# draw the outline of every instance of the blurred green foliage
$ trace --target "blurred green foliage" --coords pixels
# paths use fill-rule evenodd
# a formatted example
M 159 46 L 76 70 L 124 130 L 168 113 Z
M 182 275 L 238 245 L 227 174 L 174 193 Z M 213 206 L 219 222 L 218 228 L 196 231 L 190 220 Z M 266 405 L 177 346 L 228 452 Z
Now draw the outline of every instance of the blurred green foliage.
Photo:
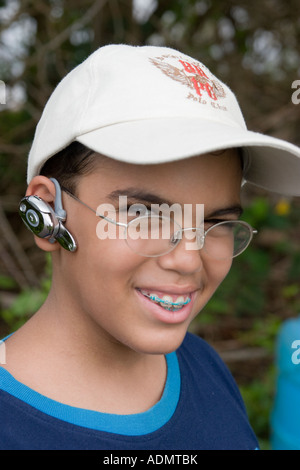
M 8 327 L 10 332 L 14 332 L 24 324 L 41 306 L 46 299 L 51 286 L 51 260 L 50 255 L 46 255 L 46 263 L 44 275 L 41 281 L 40 286 L 35 288 L 29 287 L 22 290 L 18 293 L 9 307 L 2 310 L 0 314 L 0 318 L 5 322 Z M 15 288 L 15 284 L 13 280 L 7 277 L 7 278 L 0 280 L 0 288 L 4 289 Z
M 270 431 L 269 427 L 270 415 L 273 406 L 274 398 L 274 390 L 276 374 L 276 369 L 272 364 L 263 378 L 253 380 L 250 384 L 244 385 L 240 385 L 239 388 L 247 409 L 249 420 L 257 436 L 261 450 L 269 450 L 271 449 L 269 437 Z
M 299 108 L 291 103 L 291 83 L 299 77 L 300 39 L 300 5 L 298 0 L 264 0 L 260 2 L 209 0 L 164 1 L 152 2 L 81 0 L 22 1 L 0 0 L 0 80 L 4 80 L 7 88 L 7 106 L 0 106 L 0 204 L 12 229 L 18 236 L 25 261 L 22 268 L 14 258 L 15 250 L 9 246 L 9 237 L 0 231 L 0 240 L 3 245 L 0 250 L 0 327 L 6 332 L 19 328 L 43 303 L 50 288 L 51 278 L 51 260 L 38 252 L 30 236 L 17 215 L 17 205 L 26 188 L 26 158 L 40 114 L 52 90 L 65 74 L 99 46 L 112 43 L 164 45 L 176 48 L 204 62 L 220 79 L 229 84 L 237 95 L 249 128 L 300 144 L 299 123 Z M 264 448 L 268 448 L 268 420 L 274 393 L 274 371 L 272 354 L 278 330 L 283 320 L 300 313 L 300 212 L 299 201 L 271 198 L 266 194 L 253 190 L 246 204 L 243 218 L 259 231 L 252 244 L 241 257 L 234 260 L 230 274 L 195 321 L 195 329 L 205 337 L 212 329 L 216 338 L 222 340 L 233 339 L 241 346 L 262 348 L 272 355 L 267 365 L 253 370 L 251 380 L 240 380 L 240 374 L 233 368 L 245 400 L 252 425 Z M 41 281 L 37 283 L 25 276 L 28 265 Z M 242 362 L 239 369 L 248 368 L 248 362 Z

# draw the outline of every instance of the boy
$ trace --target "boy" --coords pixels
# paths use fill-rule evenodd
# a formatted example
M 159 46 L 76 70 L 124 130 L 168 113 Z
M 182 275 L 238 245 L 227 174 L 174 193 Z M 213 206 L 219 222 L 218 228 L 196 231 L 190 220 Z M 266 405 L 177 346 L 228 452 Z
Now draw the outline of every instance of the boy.
M 247 131 L 236 99 L 228 87 L 216 79 L 204 65 L 177 51 L 166 48 L 111 45 L 99 49 L 60 83 L 48 102 L 37 129 L 28 162 L 28 186 L 26 196 L 20 203 L 20 216 L 35 235 L 36 243 L 41 249 L 52 253 L 53 265 L 52 287 L 45 303 L 26 324 L 6 340 L 6 363 L 0 371 L 0 406 L 1 412 L 0 447 L 4 449 L 149 449 L 157 450 L 254 449 L 259 446 L 248 421 L 240 395 L 230 374 L 218 356 L 203 340 L 186 332 L 190 322 L 202 310 L 230 269 L 232 259 L 248 246 L 255 230 L 241 221 L 240 188 L 243 179 L 263 187 L 290 195 L 299 195 L 300 150 L 291 144 Z M 191 211 L 180 215 L 167 209 L 174 205 Z M 204 204 L 204 221 L 199 211 Z

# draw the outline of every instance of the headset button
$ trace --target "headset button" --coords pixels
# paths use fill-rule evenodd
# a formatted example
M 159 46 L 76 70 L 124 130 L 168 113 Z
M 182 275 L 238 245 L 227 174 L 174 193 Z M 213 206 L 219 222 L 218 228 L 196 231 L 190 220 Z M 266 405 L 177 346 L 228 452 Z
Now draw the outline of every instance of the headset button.
M 26 218 L 28 222 L 31 226 L 36 227 L 39 225 L 39 218 L 36 212 L 30 209 L 31 210 L 28 210 L 26 214 Z
M 21 212 L 25 213 L 26 211 L 26 205 L 23 203 L 21 203 L 19 209 Z

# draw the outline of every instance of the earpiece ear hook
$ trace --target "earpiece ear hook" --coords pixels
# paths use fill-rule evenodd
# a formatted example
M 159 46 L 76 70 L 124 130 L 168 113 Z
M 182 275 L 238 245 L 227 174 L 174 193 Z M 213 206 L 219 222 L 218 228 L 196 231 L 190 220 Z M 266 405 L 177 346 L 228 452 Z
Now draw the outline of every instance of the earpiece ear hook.
M 65 211 L 62 206 L 62 201 L 61 188 L 59 182 L 54 178 L 48 178 L 54 183 L 56 191 L 54 206 L 55 215 L 59 221 L 59 230 L 55 238 L 59 242 L 61 246 L 69 251 L 76 251 L 77 245 L 73 237 L 70 232 L 66 229 L 62 223 L 66 220 L 67 215 Z
M 61 188 L 58 182 L 55 178 L 48 178 L 54 183 L 56 191 L 54 206 L 55 213 L 58 219 L 62 221 L 65 221 L 66 219 L 66 212 L 63 208 L 62 205 L 62 201 Z

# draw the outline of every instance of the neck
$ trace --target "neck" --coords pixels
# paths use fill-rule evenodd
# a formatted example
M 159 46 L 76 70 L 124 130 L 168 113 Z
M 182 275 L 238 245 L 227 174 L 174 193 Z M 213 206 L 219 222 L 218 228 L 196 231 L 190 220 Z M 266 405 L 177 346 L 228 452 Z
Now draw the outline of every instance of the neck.
M 147 410 L 160 399 L 166 378 L 166 365 L 164 356 L 145 354 L 134 351 L 106 334 L 90 320 L 83 321 L 78 313 L 65 305 L 59 307 L 54 294 L 50 293 L 48 299 L 39 311 L 19 330 L 8 340 L 7 355 L 7 368 L 17 379 L 44 395 L 66 404 L 106 412 L 121 414 L 135 413 Z

